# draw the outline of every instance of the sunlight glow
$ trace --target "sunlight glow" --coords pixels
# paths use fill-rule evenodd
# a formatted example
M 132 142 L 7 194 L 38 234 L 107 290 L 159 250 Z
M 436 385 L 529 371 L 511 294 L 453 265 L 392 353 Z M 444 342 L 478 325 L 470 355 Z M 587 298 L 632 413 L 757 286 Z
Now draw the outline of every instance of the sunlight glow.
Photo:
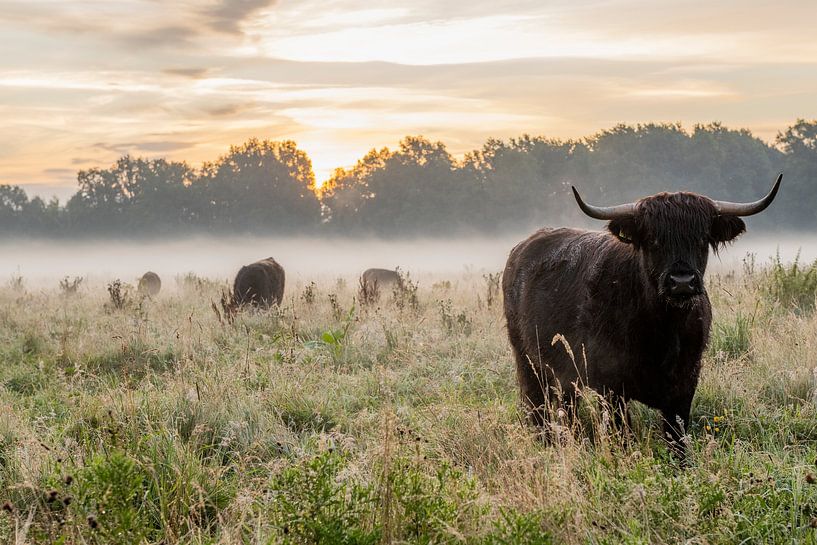
M 511 16 L 501 15 L 443 22 L 426 22 L 386 25 L 374 27 L 352 27 L 312 34 L 265 40 L 260 38 L 261 48 L 267 55 L 300 61 L 358 62 L 379 61 L 418 65 L 487 62 L 518 58 L 545 58 L 564 57 L 587 58 L 609 58 L 690 57 L 705 54 L 712 49 L 711 40 L 690 40 L 680 37 L 646 40 L 633 37 L 608 39 L 578 30 L 567 30 L 545 17 Z
M 251 137 L 295 140 L 311 157 L 319 184 L 337 167 L 352 165 L 372 147 L 396 146 L 402 137 L 419 134 L 443 142 L 456 157 L 481 146 L 488 137 L 507 138 L 527 133 L 557 138 L 583 137 L 619 123 L 678 121 L 688 126 L 717 120 L 769 140 L 798 117 L 817 118 L 817 42 L 812 38 L 817 3 L 798 0 L 772 7 L 758 0 L 647 2 L 643 0 L 515 0 L 511 2 L 417 0 L 412 4 L 358 0 L 286 0 L 270 1 L 185 0 L 181 2 L 69 0 L 42 3 L 17 0 L 2 3 L 0 54 L 0 184 L 74 185 L 76 169 L 111 163 L 123 154 L 184 160 L 197 167 Z

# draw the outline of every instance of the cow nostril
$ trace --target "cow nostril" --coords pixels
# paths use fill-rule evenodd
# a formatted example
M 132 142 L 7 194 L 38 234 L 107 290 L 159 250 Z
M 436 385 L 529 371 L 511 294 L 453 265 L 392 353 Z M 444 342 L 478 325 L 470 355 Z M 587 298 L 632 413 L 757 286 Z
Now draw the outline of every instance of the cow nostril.
M 682 285 L 690 285 L 694 283 L 695 277 L 693 274 L 685 274 L 683 275 L 671 275 L 670 278 L 673 284 Z
M 669 287 L 672 294 L 693 294 L 697 288 L 697 276 L 694 274 L 679 274 L 675 275 L 670 275 L 669 280 Z

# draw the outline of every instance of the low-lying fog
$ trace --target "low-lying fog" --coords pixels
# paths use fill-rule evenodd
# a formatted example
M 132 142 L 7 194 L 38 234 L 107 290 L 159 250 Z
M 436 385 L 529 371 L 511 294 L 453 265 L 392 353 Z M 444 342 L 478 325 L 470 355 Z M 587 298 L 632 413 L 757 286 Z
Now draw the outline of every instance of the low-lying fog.
M 467 272 L 479 273 L 501 271 L 511 248 L 527 235 L 486 238 L 437 239 L 401 241 L 339 239 L 263 238 L 244 237 L 192 238 L 164 242 L 104 241 L 99 242 L 35 241 L 0 241 L 0 283 L 14 276 L 24 276 L 28 285 L 47 285 L 64 276 L 82 276 L 88 279 L 106 281 L 117 278 L 131 283 L 146 270 L 153 270 L 166 280 L 190 272 L 216 279 L 231 279 L 242 265 L 271 255 L 284 266 L 289 280 L 296 282 L 332 279 L 340 276 L 352 278 L 368 267 L 401 268 L 417 279 L 430 274 L 455 276 Z M 710 260 L 710 272 L 740 268 L 742 259 L 749 253 L 754 253 L 758 264 L 767 263 L 778 250 L 783 261 L 791 261 L 801 251 L 800 261 L 809 263 L 817 259 L 817 238 L 807 238 L 802 234 L 770 237 L 748 234 Z

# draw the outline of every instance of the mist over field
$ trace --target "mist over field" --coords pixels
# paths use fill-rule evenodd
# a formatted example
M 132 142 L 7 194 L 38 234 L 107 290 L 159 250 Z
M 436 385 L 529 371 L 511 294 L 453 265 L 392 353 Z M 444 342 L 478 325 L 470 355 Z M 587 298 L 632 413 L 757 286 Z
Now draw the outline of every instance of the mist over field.
M 502 268 L 508 252 L 521 237 L 508 236 L 499 238 L 425 239 L 398 242 L 374 239 L 267 238 L 257 237 L 195 237 L 162 242 L 106 241 L 87 241 L 72 243 L 45 241 L 9 241 L 0 243 L 0 252 L 4 256 L 0 264 L 0 278 L 21 275 L 28 281 L 48 283 L 67 275 L 103 280 L 117 277 L 129 282 L 149 269 L 167 279 L 190 272 L 215 279 L 231 279 L 242 265 L 270 256 L 279 261 L 286 270 L 288 283 L 316 280 L 332 280 L 338 277 L 353 278 L 369 267 L 394 268 L 398 266 L 412 275 L 454 275 L 465 272 L 495 271 Z
M 497 237 L 434 238 L 399 241 L 368 238 L 364 239 L 342 238 L 195 237 L 157 242 L 125 240 L 84 241 L 10 240 L 0 242 L 0 281 L 15 276 L 23 276 L 29 285 L 48 287 L 64 276 L 82 276 L 91 281 L 108 281 L 117 278 L 130 283 L 147 270 L 155 270 L 165 281 L 166 287 L 172 287 L 172 278 L 190 272 L 213 279 L 231 280 L 240 266 L 271 255 L 285 267 L 289 286 L 314 280 L 332 280 L 339 277 L 353 280 L 368 267 L 400 268 L 422 282 L 424 276 L 442 276 L 453 277 L 468 273 L 480 274 L 502 270 L 509 251 L 530 233 L 520 233 Z M 782 262 L 792 262 L 800 252 L 800 263 L 809 263 L 817 259 L 817 237 L 796 233 L 774 235 L 748 233 L 710 258 L 708 273 L 739 269 L 746 254 L 754 254 L 758 264 L 766 263 L 779 252 Z

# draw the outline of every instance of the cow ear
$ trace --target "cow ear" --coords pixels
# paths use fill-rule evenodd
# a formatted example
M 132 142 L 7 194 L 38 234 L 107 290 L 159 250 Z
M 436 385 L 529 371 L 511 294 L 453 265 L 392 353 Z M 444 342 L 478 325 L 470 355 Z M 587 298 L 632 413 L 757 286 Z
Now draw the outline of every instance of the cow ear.
M 617 218 L 610 221 L 607 226 L 608 230 L 621 241 L 627 243 L 636 243 L 638 239 L 637 226 L 634 218 L 630 217 L 624 218 Z
M 744 232 L 746 228 L 745 224 L 741 218 L 734 216 L 719 216 L 713 217 L 710 235 L 712 247 L 716 247 L 720 244 L 723 244 L 732 240 Z

